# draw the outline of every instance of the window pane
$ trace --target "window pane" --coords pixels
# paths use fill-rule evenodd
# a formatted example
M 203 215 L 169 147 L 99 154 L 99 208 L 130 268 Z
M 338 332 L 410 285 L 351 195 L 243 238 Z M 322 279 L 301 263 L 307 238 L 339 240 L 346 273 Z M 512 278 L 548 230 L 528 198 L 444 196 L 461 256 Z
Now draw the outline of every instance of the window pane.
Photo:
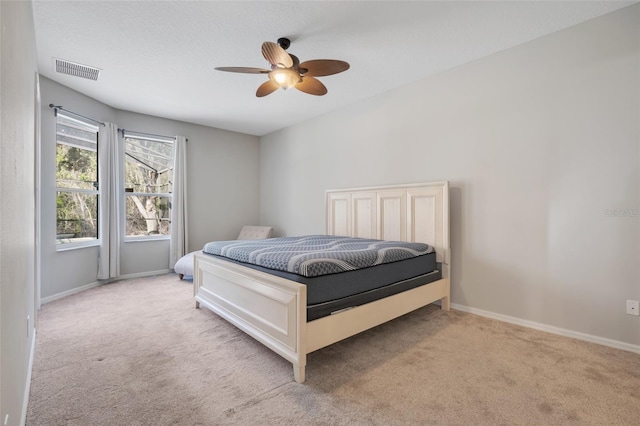
M 148 196 L 126 195 L 126 221 L 127 225 L 126 236 L 170 235 L 170 197 L 160 196 Z
M 98 131 L 97 127 L 82 122 L 63 115 L 59 113 L 57 117 L 57 126 L 56 130 L 58 143 L 66 144 L 90 150 L 97 151 L 97 140 L 96 136 Z
M 91 189 L 97 189 L 97 182 L 98 178 L 97 171 L 97 152 L 62 144 L 57 144 L 56 151 L 57 169 L 56 173 L 57 187 L 62 188 Z
M 145 193 L 172 193 L 173 169 L 173 143 L 163 142 L 125 137 L 125 187 L 128 192 Z
M 57 234 L 56 243 L 61 244 L 98 239 L 98 226 L 97 221 L 98 207 L 98 195 L 69 191 L 57 191 L 57 221 L 56 232 Z

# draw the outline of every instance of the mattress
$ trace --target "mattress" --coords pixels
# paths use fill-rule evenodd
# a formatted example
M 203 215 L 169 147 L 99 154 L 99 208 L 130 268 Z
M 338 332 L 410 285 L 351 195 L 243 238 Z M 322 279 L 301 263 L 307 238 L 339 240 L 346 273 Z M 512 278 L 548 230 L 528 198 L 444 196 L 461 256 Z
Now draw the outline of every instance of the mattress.
M 292 237 L 241 242 L 237 241 L 213 242 L 205 245 L 203 252 L 236 263 L 307 285 L 307 307 L 339 300 L 425 275 L 437 270 L 435 251 L 431 246 L 425 244 L 327 236 L 309 236 L 307 237 Z M 303 268 L 299 265 L 309 260 L 330 260 L 324 263 L 317 263 L 312 267 Z M 288 271 L 289 269 L 296 271 L 303 269 L 312 277 Z M 348 249 L 356 249 L 346 257 L 337 257 Z M 297 249 L 305 246 L 306 256 L 301 256 Z M 273 253 L 275 259 L 266 259 L 264 254 Z M 270 248 L 275 246 L 287 249 L 281 250 Z M 316 250 L 309 252 L 309 245 Z M 375 255 L 367 250 L 375 250 Z M 255 259 L 263 264 L 256 264 Z
M 219 241 L 208 243 L 204 246 L 203 252 L 271 269 L 288 272 L 307 277 L 313 277 L 356 270 L 416 257 L 435 252 L 434 248 L 426 244 L 413 242 L 391 241 L 324 235 L 305 236 L 243 241 Z

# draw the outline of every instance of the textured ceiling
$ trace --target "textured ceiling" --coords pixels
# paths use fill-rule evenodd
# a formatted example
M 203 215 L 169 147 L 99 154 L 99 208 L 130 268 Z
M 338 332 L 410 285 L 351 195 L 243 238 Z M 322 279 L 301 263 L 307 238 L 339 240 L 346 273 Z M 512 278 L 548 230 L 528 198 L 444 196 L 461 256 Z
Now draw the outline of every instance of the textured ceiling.
M 263 135 L 457 66 L 627 6 L 636 1 L 505 1 L 491 2 L 375 1 L 336 2 L 320 1 L 286 2 L 254 1 L 83 1 L 35 0 L 34 11 L 40 74 L 116 108 L 256 135 Z M 279 90 L 264 98 L 255 98 L 255 90 L 267 77 L 263 75 L 226 73 L 213 70 L 220 66 L 268 67 L 259 50 L 263 41 L 275 41 L 280 37 L 289 37 L 292 42 L 288 51 L 301 59 L 339 59 L 351 63 L 351 69 L 341 74 L 319 78 L 330 90 L 326 96 L 316 97 L 293 90 Z M 53 58 L 59 58 L 103 69 L 97 82 L 54 73 Z

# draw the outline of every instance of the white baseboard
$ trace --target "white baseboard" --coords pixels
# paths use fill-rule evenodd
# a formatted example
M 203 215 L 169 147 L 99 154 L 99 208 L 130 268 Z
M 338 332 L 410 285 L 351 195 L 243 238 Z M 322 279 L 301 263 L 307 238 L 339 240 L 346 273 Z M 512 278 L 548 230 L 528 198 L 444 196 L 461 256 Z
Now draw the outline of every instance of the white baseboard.
M 640 354 L 640 345 L 636 345 L 579 332 L 565 329 L 536 322 L 522 319 L 466 306 L 458 304 L 451 303 L 451 308 L 457 310 L 521 326 L 553 334 L 572 338 L 593 343 Z
M 31 379 L 32 375 L 32 370 L 34 358 L 35 349 L 36 333 L 35 327 L 32 331 L 32 336 L 30 348 L 27 374 L 23 399 L 22 413 L 21 414 L 20 425 L 23 426 L 26 424 L 26 419 L 29 399 Z
M 138 278 L 150 276 L 161 275 L 173 272 L 171 269 L 136 273 L 118 276 L 119 277 L 92 283 L 49 296 L 45 297 L 41 299 L 41 305 L 87 290 L 91 288 L 117 281 L 127 279 Z
M 123 275 L 119 276 L 116 280 L 128 279 L 145 277 L 150 276 L 161 275 L 173 272 L 173 270 L 171 269 L 165 269 L 163 270 L 153 271 L 136 273 Z
M 41 299 L 41 304 L 44 304 L 75 294 L 103 284 L 102 282 L 96 282 L 88 284 L 75 288 L 59 293 L 49 296 L 45 297 Z

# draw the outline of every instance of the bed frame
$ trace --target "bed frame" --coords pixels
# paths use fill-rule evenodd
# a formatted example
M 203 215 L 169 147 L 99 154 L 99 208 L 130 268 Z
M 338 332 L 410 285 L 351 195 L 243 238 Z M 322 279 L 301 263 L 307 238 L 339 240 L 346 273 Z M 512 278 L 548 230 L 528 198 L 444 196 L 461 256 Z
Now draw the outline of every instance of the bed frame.
M 207 307 L 292 363 L 296 382 L 304 383 L 307 354 L 403 315 L 440 299 L 442 310 L 450 310 L 449 196 L 447 181 L 411 185 L 374 187 L 326 191 L 326 234 L 401 241 L 424 242 L 436 247 L 438 262 L 442 272 L 442 279 L 386 298 L 348 309 L 308 322 L 306 318 L 307 299 L 305 285 L 200 253 L 194 255 L 194 293 L 197 307 Z

